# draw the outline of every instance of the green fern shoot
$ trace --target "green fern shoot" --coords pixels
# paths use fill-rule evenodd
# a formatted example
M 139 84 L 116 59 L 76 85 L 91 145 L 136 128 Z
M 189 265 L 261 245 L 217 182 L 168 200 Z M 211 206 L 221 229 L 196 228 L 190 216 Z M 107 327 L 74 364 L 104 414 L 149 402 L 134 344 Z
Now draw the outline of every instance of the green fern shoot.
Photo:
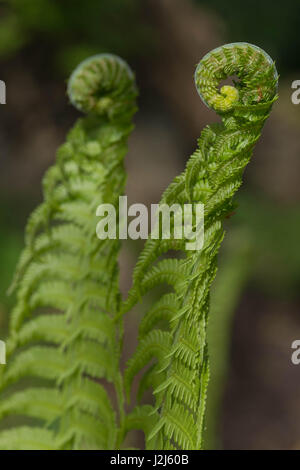
M 185 239 L 157 237 L 148 239 L 134 270 L 132 287 L 126 300 L 122 301 L 119 289 L 118 257 L 120 240 L 99 240 L 96 235 L 96 208 L 103 203 L 113 204 L 118 214 L 119 195 L 123 195 L 126 177 L 123 163 L 136 106 L 136 88 L 133 74 L 122 60 L 110 55 L 95 56 L 82 63 L 69 79 L 68 91 L 72 103 L 88 115 L 78 121 L 59 150 L 55 165 L 49 169 L 43 181 L 44 201 L 32 214 L 27 225 L 25 247 L 19 262 L 12 288 L 17 294 L 17 301 L 10 318 L 10 333 L 7 342 L 7 364 L 0 367 L 0 449 L 121 449 L 128 430 L 143 429 L 147 449 L 202 449 L 206 397 L 209 375 L 207 333 L 210 288 L 217 272 L 217 256 L 224 234 L 223 221 L 234 209 L 233 197 L 242 183 L 243 173 L 277 96 L 277 73 L 274 63 L 263 50 L 245 43 L 235 43 L 213 50 L 200 61 L 195 74 L 196 87 L 204 103 L 221 116 L 221 123 L 208 126 L 201 133 L 197 149 L 188 161 L 185 171 L 174 180 L 162 195 L 161 204 L 180 207 L 191 204 L 193 229 L 197 232 L 197 204 L 204 205 L 204 243 L 202 249 L 188 250 Z M 123 317 L 138 302 L 149 302 L 149 293 L 168 285 L 168 290 L 156 300 L 146 312 L 139 325 L 139 341 L 135 353 L 129 360 L 123 377 L 119 366 L 123 345 Z M 132 397 L 133 379 L 140 373 L 138 401 L 142 400 L 145 390 L 153 389 L 154 405 L 137 405 L 128 414 L 124 396 Z M 234 86 L 220 86 L 220 82 L 230 76 L 238 76 Z M 164 234 L 161 221 L 158 233 Z
M 117 205 L 119 195 L 123 194 L 126 177 L 123 162 L 127 149 L 127 138 L 133 127 L 132 118 L 136 110 L 136 87 L 132 72 L 120 58 L 110 55 L 97 55 L 81 63 L 69 79 L 68 92 L 72 104 L 88 115 L 78 121 L 57 153 L 56 163 L 48 171 L 43 180 L 44 201 L 33 213 L 29 219 L 26 231 L 25 247 L 18 265 L 12 289 L 17 289 L 17 302 L 10 319 L 10 334 L 7 343 L 7 366 L 0 368 L 0 416 L 1 422 L 0 449 L 79 449 L 83 448 L 110 449 L 116 448 L 124 420 L 122 380 L 119 369 L 122 329 L 122 321 L 114 323 L 113 319 L 119 309 L 120 298 L 117 260 L 120 244 L 118 240 L 99 240 L 96 235 L 96 207 L 103 202 Z M 118 409 L 116 413 L 103 383 L 96 383 L 98 378 L 113 384 L 118 401 Z M 31 426 L 23 425 L 12 427 L 8 415 L 18 415 L 29 417 Z
M 207 126 L 201 133 L 197 149 L 188 162 L 185 171 L 173 181 L 162 196 L 161 204 L 204 204 L 204 244 L 202 250 L 185 251 L 185 240 L 147 240 L 134 272 L 133 285 L 121 313 L 126 313 L 154 287 L 163 283 L 169 286 L 169 291 L 154 304 L 141 320 L 139 331 L 139 342 L 134 356 L 129 360 L 125 376 L 125 386 L 129 397 L 134 376 L 143 369 L 144 373 L 140 382 L 139 397 L 151 386 L 155 397 L 154 414 L 158 415 L 154 428 L 146 436 L 146 442 L 159 449 L 202 449 L 206 394 L 209 377 L 208 350 L 206 337 L 208 320 L 210 287 L 217 271 L 217 256 L 224 234 L 223 221 L 233 210 L 233 197 L 241 184 L 244 170 L 251 157 L 254 146 L 260 135 L 273 103 L 277 98 L 277 73 L 274 63 L 264 51 L 247 43 L 234 43 L 215 49 L 203 58 L 196 69 L 195 81 L 198 92 L 204 103 L 221 116 L 223 122 Z M 219 91 L 220 82 L 230 76 L 238 76 L 235 86 L 222 86 Z M 178 250 L 181 256 L 176 258 L 168 256 L 168 250 Z

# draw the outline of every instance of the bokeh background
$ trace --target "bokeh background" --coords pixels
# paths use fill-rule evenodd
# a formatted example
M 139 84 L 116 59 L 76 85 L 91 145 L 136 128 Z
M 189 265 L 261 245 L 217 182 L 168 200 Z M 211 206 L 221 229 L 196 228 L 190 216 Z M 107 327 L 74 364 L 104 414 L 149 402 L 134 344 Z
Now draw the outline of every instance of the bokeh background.
M 216 120 L 216 116 L 202 104 L 194 88 L 193 75 L 196 63 L 211 49 L 228 42 L 245 41 L 261 46 L 275 59 L 280 76 L 279 100 L 274 107 L 244 178 L 244 185 L 237 198 L 238 210 L 228 222 L 228 231 L 220 258 L 220 268 L 214 287 L 209 335 L 212 373 L 208 405 L 206 447 L 232 449 L 300 449 L 300 367 L 291 363 L 291 342 L 300 338 L 300 209 L 300 107 L 291 103 L 291 82 L 300 78 L 300 42 L 299 29 L 300 3 L 295 0 L 282 2 L 249 0 L 52 0 L 1 0 L 0 5 L 0 77 L 7 85 L 7 104 L 0 107 L 0 338 L 5 339 L 9 313 L 14 299 L 5 295 L 23 243 L 23 231 L 28 215 L 41 199 L 41 176 L 54 160 L 57 147 L 64 141 L 64 136 L 79 114 L 68 102 L 65 91 L 67 78 L 79 61 L 94 53 L 111 52 L 124 57 L 136 72 L 140 93 L 136 129 L 130 140 L 130 151 L 125 163 L 128 173 L 127 191 L 129 202 L 156 203 L 165 187 L 184 167 L 204 126 Z M 123 248 L 121 258 L 122 289 L 125 296 L 130 284 L 130 275 L 140 247 L 136 242 L 128 242 Z M 135 311 L 127 320 L 125 360 L 134 347 L 139 312 Z

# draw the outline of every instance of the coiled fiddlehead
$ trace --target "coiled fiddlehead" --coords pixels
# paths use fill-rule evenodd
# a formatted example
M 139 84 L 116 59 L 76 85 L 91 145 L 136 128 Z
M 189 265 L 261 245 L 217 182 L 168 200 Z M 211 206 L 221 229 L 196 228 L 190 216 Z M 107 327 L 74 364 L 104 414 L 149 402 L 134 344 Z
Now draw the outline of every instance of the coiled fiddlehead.
M 159 412 L 159 419 L 146 439 L 155 440 L 155 448 L 172 449 L 201 449 L 206 395 L 209 372 L 206 333 L 209 309 L 209 291 L 217 269 L 217 254 L 224 235 L 223 220 L 232 211 L 234 195 L 241 184 L 243 172 L 250 159 L 255 144 L 269 115 L 273 103 L 277 98 L 277 73 L 274 63 L 264 51 L 247 43 L 234 43 L 215 49 L 203 58 L 196 69 L 195 80 L 197 89 L 204 102 L 221 116 L 222 123 L 207 126 L 202 132 L 198 142 L 198 148 L 189 160 L 185 171 L 173 181 L 163 195 L 161 203 L 173 204 L 204 203 L 205 227 L 204 245 L 201 251 L 185 251 L 184 240 L 148 240 L 135 269 L 132 288 L 123 307 L 123 312 L 127 311 L 157 284 L 166 283 L 172 288 L 172 292 L 165 294 L 145 315 L 140 324 L 140 340 L 134 356 L 129 360 L 124 383 L 129 394 L 133 377 L 155 357 L 155 362 L 147 369 L 141 382 L 140 394 L 151 385 L 156 397 L 155 410 Z M 218 89 L 222 80 L 235 74 L 240 80 L 233 86 L 226 85 Z M 165 254 L 170 250 L 182 251 L 185 257 L 158 259 Z
M 17 302 L 10 319 L 10 335 L 7 342 L 7 366 L 0 369 L 0 419 L 13 414 L 34 418 L 34 425 L 14 428 L 0 432 L 0 448 L 21 449 L 67 449 L 90 448 L 111 449 L 118 445 L 118 433 L 124 420 L 122 381 L 119 370 L 119 360 L 122 336 L 122 324 L 112 322 L 120 303 L 117 257 L 119 250 L 119 240 L 99 240 L 96 235 L 96 207 L 103 202 L 117 205 L 119 195 L 124 192 L 125 178 L 123 160 L 127 150 L 127 138 L 132 129 L 132 117 L 136 109 L 135 99 L 137 92 L 133 75 L 128 66 L 119 58 L 111 55 L 100 55 L 91 58 L 79 65 L 70 78 L 68 92 L 72 103 L 88 115 L 78 121 L 57 153 L 56 163 L 47 172 L 43 180 L 44 201 L 33 213 L 28 222 L 24 249 L 17 269 L 13 287 L 17 289 Z M 103 384 L 95 383 L 95 379 L 104 379 L 114 384 L 119 403 L 119 427 L 111 401 Z M 19 392 L 14 389 L 16 382 L 28 376 L 38 378 L 34 386 L 29 384 Z

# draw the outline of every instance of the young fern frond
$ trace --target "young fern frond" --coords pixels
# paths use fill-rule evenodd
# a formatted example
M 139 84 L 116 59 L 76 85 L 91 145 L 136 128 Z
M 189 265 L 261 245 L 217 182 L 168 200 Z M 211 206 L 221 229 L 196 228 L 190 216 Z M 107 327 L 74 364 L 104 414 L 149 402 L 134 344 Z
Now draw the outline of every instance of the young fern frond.
M 133 379 L 136 373 L 149 364 L 141 382 L 142 386 L 138 396 L 148 387 L 152 387 L 155 395 L 155 424 L 150 433 L 146 435 L 146 441 L 161 449 L 198 449 L 202 447 L 203 429 L 206 395 L 209 373 L 206 335 L 208 318 L 210 287 L 217 270 L 217 255 L 224 235 L 223 220 L 231 213 L 233 206 L 233 196 L 241 185 L 243 172 L 250 159 L 255 144 L 269 115 L 273 103 L 277 98 L 277 73 L 274 63 L 264 51 L 247 43 L 234 43 L 217 48 L 205 56 L 198 65 L 195 75 L 196 86 L 202 100 L 222 117 L 222 123 L 208 126 L 203 130 L 198 142 L 198 148 L 187 163 L 186 170 L 172 182 L 163 195 L 161 203 L 171 204 L 204 204 L 204 242 L 202 250 L 186 251 L 182 240 L 148 240 L 135 268 L 132 288 L 120 312 L 124 314 L 157 284 L 165 283 L 172 288 L 172 292 L 167 294 L 152 307 L 141 321 L 139 343 L 135 354 L 129 361 L 125 376 L 125 386 L 129 397 Z M 234 86 L 224 86 L 219 90 L 220 82 L 233 74 L 240 80 Z M 161 255 L 167 255 L 169 250 L 176 250 L 184 256 L 179 259 L 169 258 L 161 260 Z M 161 322 L 168 327 L 168 332 L 159 328 Z
M 119 290 L 117 258 L 120 246 L 119 240 L 99 240 L 96 235 L 96 209 L 101 202 L 115 205 L 117 217 L 119 196 L 124 193 L 125 177 L 123 162 L 135 109 L 136 88 L 132 73 L 122 60 L 112 55 L 98 55 L 80 64 L 71 77 L 68 88 L 70 98 L 74 105 L 89 115 L 78 121 L 59 150 L 55 165 L 48 170 L 43 181 L 44 201 L 32 214 L 27 225 L 24 250 L 20 258 L 12 288 L 17 290 L 17 303 L 11 314 L 10 333 L 7 343 L 7 366 L 0 368 L 0 449 L 119 449 L 130 429 L 143 429 L 147 449 L 201 449 L 202 445 L 206 396 L 209 374 L 206 331 L 208 319 L 210 286 L 217 272 L 217 255 L 224 235 L 223 220 L 232 212 L 234 195 L 242 182 L 242 175 L 277 96 L 277 74 L 274 63 L 263 50 L 245 43 L 235 43 L 218 48 L 206 55 L 198 65 L 195 75 L 196 86 L 203 101 L 221 116 L 222 123 L 208 126 L 202 131 L 197 149 L 187 163 L 186 170 L 173 181 L 163 194 L 161 205 L 192 205 L 193 231 L 197 232 L 196 208 L 198 203 L 204 204 L 204 243 L 201 249 L 191 251 L 185 246 L 188 240 L 172 238 L 148 239 L 135 268 L 132 287 L 126 301 L 122 302 Z M 169 291 L 151 306 L 140 323 L 138 347 L 128 363 L 123 382 L 119 364 L 123 335 L 122 316 L 156 287 L 168 285 Z M 126 416 L 124 409 L 123 387 L 129 398 L 134 378 L 146 366 L 138 387 L 138 401 L 149 387 L 153 389 L 155 405 L 138 405 Z M 8 427 L 5 419 L 12 415 L 20 415 L 33 419 L 33 426 Z M 118 408 L 116 413 L 104 383 L 109 381 L 114 387 Z M 235 74 L 240 80 L 234 86 L 224 86 L 218 91 L 220 81 Z
M 0 419 L 13 414 L 34 418 L 34 427 L 21 426 L 0 431 L 0 449 L 75 449 L 84 448 L 111 449 L 117 447 L 119 436 L 125 427 L 123 404 L 122 378 L 119 369 L 119 362 L 122 332 L 122 321 L 114 322 L 120 301 L 117 260 L 120 244 L 118 240 L 99 240 L 96 235 L 96 207 L 102 203 L 112 203 L 117 209 L 118 197 L 123 194 L 126 179 L 123 162 L 127 149 L 127 138 L 133 127 L 132 118 L 136 110 L 135 100 L 137 92 L 132 72 L 120 58 L 112 55 L 101 55 L 90 58 L 79 65 L 69 80 L 68 91 L 71 102 L 88 116 L 79 119 L 58 151 L 56 162 L 47 172 L 43 180 L 44 201 L 32 214 L 27 224 L 25 246 L 17 268 L 12 290 L 17 288 L 17 303 L 11 314 L 10 333 L 7 343 L 7 366 L 0 369 Z M 103 378 L 114 385 L 118 399 L 119 408 L 117 417 L 105 387 L 96 381 Z M 27 376 L 35 378 L 34 386 L 26 384 L 22 391 L 16 391 L 15 384 Z

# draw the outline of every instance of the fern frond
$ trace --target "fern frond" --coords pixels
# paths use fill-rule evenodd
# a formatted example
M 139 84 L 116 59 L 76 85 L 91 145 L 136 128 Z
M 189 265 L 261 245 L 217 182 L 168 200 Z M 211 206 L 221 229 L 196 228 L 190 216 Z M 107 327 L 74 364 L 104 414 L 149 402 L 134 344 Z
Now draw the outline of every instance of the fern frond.
M 10 335 L 7 342 L 7 364 L 0 372 L 0 417 L 14 414 L 39 419 L 40 428 L 18 428 L 0 431 L 0 448 L 64 448 L 68 449 L 91 448 L 115 448 L 118 428 L 123 426 L 124 416 L 122 390 L 120 383 L 119 363 L 122 322 L 112 321 L 118 310 L 120 299 L 117 258 L 120 246 L 119 240 L 98 240 L 96 233 L 96 210 L 99 204 L 110 203 L 116 206 L 119 195 L 124 194 L 125 176 L 123 160 L 127 150 L 127 138 L 132 129 L 132 117 L 136 110 L 135 100 L 137 92 L 132 72 L 120 58 L 110 55 L 100 55 L 91 58 L 79 65 L 69 80 L 68 91 L 72 104 L 89 115 L 78 120 L 57 153 L 56 163 L 47 171 L 43 180 L 43 201 L 29 218 L 26 230 L 25 247 L 19 261 L 11 290 L 17 289 L 17 301 L 10 317 Z M 118 415 L 113 408 L 104 385 L 95 382 L 100 379 L 113 383 L 118 399 Z M 28 377 L 33 377 L 40 386 L 34 388 L 25 381 L 22 390 L 14 391 L 13 385 Z M 50 423 L 55 423 L 53 432 L 44 427 Z
M 163 366 L 166 356 L 169 354 L 170 342 L 171 337 L 169 332 L 164 332 L 160 330 L 152 330 L 149 334 L 144 337 L 139 343 L 136 351 L 133 357 L 128 362 L 127 368 L 125 372 L 124 381 L 125 389 L 129 398 L 130 388 L 134 377 L 151 359 L 155 358 L 158 362 L 159 366 Z
M 14 394 L 5 399 L 0 406 L 0 419 L 10 414 L 15 414 L 33 417 L 47 422 L 51 422 L 58 418 L 61 414 L 63 409 L 63 404 L 62 397 L 56 389 L 53 389 L 40 387 L 38 388 L 31 388 Z
M 15 428 L 0 432 L 0 448 L 3 450 L 54 450 L 57 448 L 53 432 L 49 430 L 43 428 L 23 426 Z
M 149 405 L 142 405 L 140 406 L 136 406 L 131 413 L 126 416 L 125 429 L 126 433 L 133 429 L 139 429 L 143 431 L 146 436 L 150 436 L 151 431 L 155 425 L 157 418 L 155 410 Z M 155 450 L 155 442 L 153 438 L 147 438 L 146 443 L 146 450 Z
M 152 306 L 142 319 L 139 328 L 139 334 L 141 337 L 145 336 L 148 332 L 152 330 L 158 323 L 163 322 L 169 326 L 179 309 L 180 305 L 178 299 L 174 293 L 169 293 L 171 294 L 166 294 Z
M 161 298 L 145 315 L 141 322 L 139 332 L 140 340 L 135 353 L 128 363 L 125 379 L 128 397 L 135 374 L 146 366 L 139 393 L 139 399 L 143 391 L 150 387 L 154 388 L 155 402 L 154 408 L 159 414 L 153 429 L 146 437 L 164 449 L 201 449 L 206 397 L 209 372 L 206 334 L 209 309 L 209 298 L 210 288 L 217 272 L 217 255 L 224 235 L 223 220 L 234 209 L 233 197 L 242 183 L 243 171 L 250 160 L 255 143 L 259 138 L 264 124 L 277 97 L 277 73 L 274 63 L 266 53 L 257 47 L 244 43 L 236 43 L 220 47 L 209 53 L 200 61 L 195 74 L 196 87 L 203 102 L 221 116 L 223 122 L 208 126 L 202 131 L 196 151 L 190 158 L 183 173 L 175 178 L 163 194 L 161 203 L 180 204 L 204 204 L 204 242 L 201 250 L 188 251 L 183 244 L 176 245 L 181 259 L 169 258 L 167 252 L 174 249 L 174 240 L 148 240 L 135 268 L 132 287 L 120 313 L 125 313 L 157 285 L 167 284 L 172 291 Z M 235 86 L 224 86 L 219 90 L 220 81 L 236 74 L 240 80 Z M 154 356 L 158 362 L 150 366 Z M 159 259 L 164 253 L 165 259 Z M 151 340 L 158 338 L 157 342 Z
M 3 375 L 1 379 L 0 390 L 26 376 L 37 377 L 47 380 L 56 380 L 65 370 L 65 366 L 66 362 L 62 353 L 59 349 L 53 347 L 43 346 L 32 346 L 31 348 L 21 352 L 11 359 L 10 366 Z
M 152 430 L 149 436 L 150 440 L 154 438 L 158 433 L 162 433 L 162 439 L 174 444 L 175 448 L 181 448 L 187 450 L 193 450 L 196 446 L 196 429 L 192 415 L 181 405 L 177 404 L 159 420 L 157 422 L 155 426 Z

